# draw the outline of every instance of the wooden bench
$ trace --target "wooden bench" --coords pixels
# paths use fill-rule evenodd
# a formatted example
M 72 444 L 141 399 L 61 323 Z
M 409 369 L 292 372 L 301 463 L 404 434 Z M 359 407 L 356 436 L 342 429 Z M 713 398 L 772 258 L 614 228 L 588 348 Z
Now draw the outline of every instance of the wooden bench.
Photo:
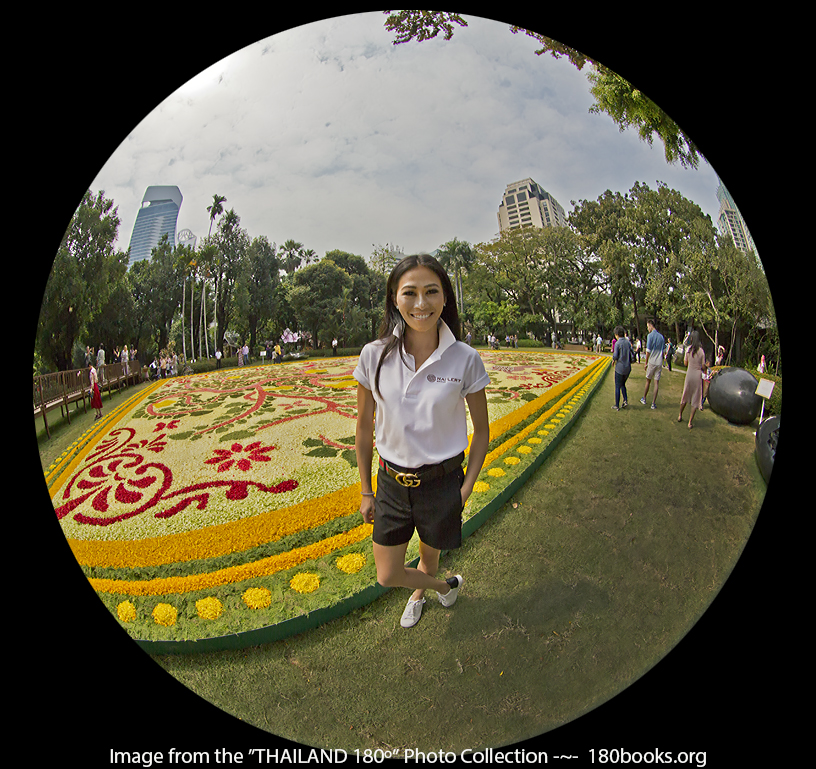
M 70 404 L 75 402 L 77 411 L 81 400 L 86 414 L 90 399 L 90 385 L 88 368 L 82 368 L 35 376 L 33 380 L 33 409 L 35 420 L 38 415 L 42 415 L 47 435 L 51 437 L 47 417 L 48 412 L 59 407 L 62 415 L 70 422 Z M 113 389 L 119 390 L 124 386 L 141 381 L 141 368 L 137 359 L 128 363 L 128 374 L 125 373 L 124 365 L 120 363 L 107 364 L 98 370 L 100 394 L 107 390 L 110 399 Z

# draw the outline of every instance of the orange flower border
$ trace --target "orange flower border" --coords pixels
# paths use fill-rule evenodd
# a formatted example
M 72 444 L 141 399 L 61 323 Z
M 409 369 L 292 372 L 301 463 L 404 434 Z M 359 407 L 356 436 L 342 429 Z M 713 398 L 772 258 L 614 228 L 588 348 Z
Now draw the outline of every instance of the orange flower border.
M 371 525 L 358 525 L 340 535 L 269 557 L 208 572 L 138 580 L 89 578 L 98 595 L 138 643 L 152 653 L 181 652 L 240 646 L 285 637 L 344 614 L 386 592 L 377 584 L 370 544 Z M 474 531 L 525 479 L 571 424 L 570 411 L 585 403 L 610 365 L 608 357 L 601 357 L 522 407 L 491 424 L 491 445 L 526 420 L 530 423 L 491 450 L 465 513 L 465 537 Z M 359 484 L 281 511 L 253 517 L 253 526 L 237 521 L 169 537 L 127 542 L 69 540 L 80 564 L 128 568 L 184 562 L 219 553 L 243 550 L 286 535 L 286 521 L 306 521 L 308 526 L 355 511 L 359 503 Z M 235 632 L 235 612 L 258 615 L 247 630 Z M 282 602 L 289 616 L 264 624 Z M 84 449 L 59 473 L 68 472 L 80 462 Z M 327 603 L 318 587 L 333 584 Z M 418 557 L 416 538 L 409 549 L 409 557 Z M 540 414 L 542 407 L 556 399 L 555 404 Z M 587 360 L 597 356 L 575 353 Z M 153 388 L 138 395 L 145 398 Z M 277 587 L 267 582 L 273 576 Z M 348 584 L 338 588 L 338 579 Z

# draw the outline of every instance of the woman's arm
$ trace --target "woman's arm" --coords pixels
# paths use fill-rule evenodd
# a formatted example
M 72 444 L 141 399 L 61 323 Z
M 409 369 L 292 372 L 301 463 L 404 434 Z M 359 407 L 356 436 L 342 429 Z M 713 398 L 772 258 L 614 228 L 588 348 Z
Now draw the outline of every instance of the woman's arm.
M 374 498 L 371 494 L 372 488 L 371 468 L 373 455 L 375 402 L 371 391 L 358 383 L 357 392 L 357 417 L 355 443 L 355 448 L 362 493 L 360 511 L 366 523 L 372 523 L 374 512 Z
M 465 396 L 473 426 L 473 434 L 471 440 L 466 473 L 461 491 L 463 507 L 470 495 L 481 471 L 487 453 L 489 442 L 489 422 L 486 395 L 486 391 L 483 389 Z

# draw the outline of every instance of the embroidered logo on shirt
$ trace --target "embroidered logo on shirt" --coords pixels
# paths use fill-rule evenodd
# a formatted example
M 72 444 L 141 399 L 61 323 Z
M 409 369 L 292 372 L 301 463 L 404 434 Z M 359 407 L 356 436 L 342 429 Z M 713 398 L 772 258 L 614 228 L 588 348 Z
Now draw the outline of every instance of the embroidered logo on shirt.
M 461 383 L 462 380 L 460 378 L 448 377 L 438 377 L 432 374 L 427 374 L 427 380 L 432 383 L 436 382 L 441 383 Z

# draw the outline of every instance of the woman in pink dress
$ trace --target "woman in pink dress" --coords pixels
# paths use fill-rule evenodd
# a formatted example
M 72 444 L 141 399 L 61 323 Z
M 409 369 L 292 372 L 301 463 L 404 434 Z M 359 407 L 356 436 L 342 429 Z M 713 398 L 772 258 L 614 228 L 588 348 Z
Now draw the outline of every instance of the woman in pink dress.
M 102 417 L 102 410 L 103 406 L 102 402 L 100 389 L 98 383 L 98 379 L 97 372 L 94 366 L 90 364 L 90 371 L 89 376 L 90 380 L 91 400 L 91 405 L 97 412 L 97 416 L 95 417 L 95 421 Z
M 705 355 L 697 331 L 692 331 L 690 340 L 691 344 L 685 352 L 684 360 L 687 370 L 680 405 L 680 411 L 677 421 L 681 421 L 683 417 L 683 412 L 687 404 L 691 406 L 691 411 L 688 424 L 690 430 L 693 426 L 693 419 L 696 411 L 702 408 L 702 393 L 703 387 L 702 372 L 705 365 Z

